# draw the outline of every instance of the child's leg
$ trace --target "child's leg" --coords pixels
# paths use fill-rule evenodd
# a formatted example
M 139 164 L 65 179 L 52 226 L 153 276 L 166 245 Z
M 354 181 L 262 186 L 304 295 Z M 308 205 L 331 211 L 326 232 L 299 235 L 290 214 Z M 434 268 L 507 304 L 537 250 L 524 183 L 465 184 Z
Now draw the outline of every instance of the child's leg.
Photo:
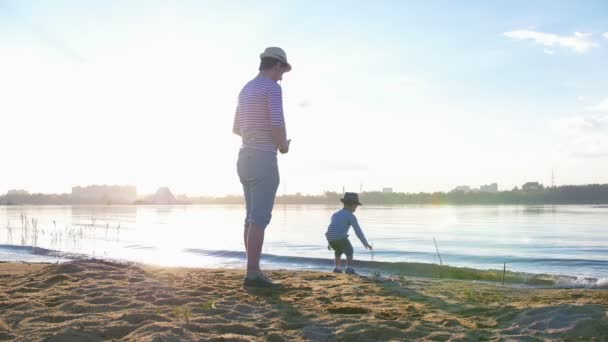
M 347 268 L 352 267 L 353 267 L 353 257 L 354 251 L 353 253 L 353 248 L 349 240 L 346 240 L 345 252 L 347 261 L 346 266 Z
M 335 253 L 335 268 L 340 269 L 341 269 L 341 254 Z
M 341 270 L 341 257 L 344 252 L 343 247 L 338 243 L 334 241 L 330 241 L 329 244 L 328 248 L 330 248 L 334 251 L 335 255 L 335 270 Z
M 346 266 L 347 268 L 352 267 L 353 267 L 353 254 L 349 254 L 351 255 L 347 255 L 347 259 Z

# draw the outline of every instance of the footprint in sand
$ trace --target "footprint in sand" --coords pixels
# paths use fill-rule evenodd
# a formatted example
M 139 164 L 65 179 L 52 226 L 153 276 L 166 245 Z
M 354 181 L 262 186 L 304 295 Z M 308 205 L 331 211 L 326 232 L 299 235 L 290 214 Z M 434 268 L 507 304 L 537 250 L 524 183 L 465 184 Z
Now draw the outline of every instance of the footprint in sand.
M 109 296 L 99 296 L 101 297 L 94 298 L 86 301 L 86 303 L 95 305 L 100 304 L 111 304 L 116 302 L 120 300 L 120 298 L 119 297 Z
M 328 308 L 328 312 L 332 313 L 333 314 L 345 314 L 349 315 L 356 314 L 365 314 L 370 312 L 370 310 L 365 308 L 359 307 L 348 307 L 344 306 L 346 307 L 340 307 Z

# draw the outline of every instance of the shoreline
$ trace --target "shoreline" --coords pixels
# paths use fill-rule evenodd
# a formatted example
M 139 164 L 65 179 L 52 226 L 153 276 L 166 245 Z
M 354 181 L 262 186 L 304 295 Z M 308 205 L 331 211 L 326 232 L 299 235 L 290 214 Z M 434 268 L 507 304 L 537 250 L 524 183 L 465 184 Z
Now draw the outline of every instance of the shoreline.
M 405 277 L 374 278 L 308 271 L 270 270 L 269 275 L 284 285 L 278 290 L 245 291 L 241 286 L 243 271 L 232 269 L 165 268 L 154 266 L 117 263 L 99 260 L 81 260 L 55 264 L 2 262 L 0 269 L 0 340 L 30 341 L 35 340 L 62 341 L 66 340 L 211 341 L 325 341 L 412 340 L 417 339 L 450 340 L 508 339 L 523 340 L 608 338 L 608 292 L 600 289 L 543 289 L 507 286 L 467 281 Z
M 518 203 L 374 203 L 366 204 L 366 208 L 375 207 L 414 207 L 427 206 L 431 207 L 438 206 L 472 207 L 477 206 L 483 207 L 492 206 L 527 206 L 532 207 L 549 206 L 553 207 L 580 206 L 598 209 L 608 209 L 608 202 L 586 203 L 561 203 L 529 202 L 522 202 Z M 9 203 L 11 204 L 0 203 L 0 207 L 34 207 L 39 206 L 43 207 L 58 206 L 95 207 L 122 207 L 131 206 L 154 207 L 169 207 L 192 206 L 244 206 L 245 202 L 236 202 L 218 203 L 211 202 L 207 203 L 184 203 L 162 204 L 138 203 L 89 203 L 39 203 L 35 204 L 29 203 Z M 340 207 L 339 203 L 330 202 L 324 203 L 290 203 L 278 202 L 274 206 L 307 206 L 330 207 Z
M 503 269 L 493 268 L 476 268 L 468 266 L 441 265 L 433 263 L 417 262 L 356 260 L 356 269 L 362 274 L 370 276 L 401 276 L 440 280 L 444 279 L 477 282 L 483 282 L 496 285 L 517 286 L 536 288 L 552 288 L 556 289 L 589 288 L 608 289 L 608 278 L 583 275 L 579 276 L 575 275 L 547 273 L 537 273 L 507 269 L 503 274 Z M 97 259 L 110 262 L 163 267 L 178 267 L 195 269 L 201 266 L 183 265 L 164 265 L 148 264 L 144 262 L 125 259 L 104 257 L 100 258 L 93 255 L 69 253 L 34 246 L 0 245 L 0 251 L 5 248 L 28 252 L 30 257 L 22 260 L 10 258 L 6 259 L 0 259 L 0 263 L 13 262 L 40 263 L 53 263 Z M 326 272 L 333 268 L 333 260 L 328 258 L 319 258 L 266 254 L 262 255 L 264 268 L 273 270 Z M 208 269 L 238 269 L 241 265 L 234 264 L 229 266 L 221 263 L 221 257 L 245 262 L 244 251 L 212 251 L 197 249 L 187 249 L 184 251 L 208 257 L 218 257 L 218 266 L 202 266 Z M 301 268 L 293 265 L 306 265 Z

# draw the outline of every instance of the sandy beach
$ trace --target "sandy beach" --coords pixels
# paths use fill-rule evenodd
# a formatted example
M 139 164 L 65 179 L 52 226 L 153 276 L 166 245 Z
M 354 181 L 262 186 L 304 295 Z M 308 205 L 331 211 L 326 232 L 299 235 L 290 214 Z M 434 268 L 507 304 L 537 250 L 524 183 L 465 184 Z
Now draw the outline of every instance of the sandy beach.
M 283 284 L 282 289 L 247 291 L 241 287 L 243 270 L 170 268 L 121 264 L 95 260 L 53 264 L 0 263 L 0 340 L 31 341 L 374 341 L 398 341 L 421 340 L 448 341 L 507 340 L 521 341 L 554 340 L 590 340 L 603 341 L 608 338 L 608 292 L 604 290 L 576 289 L 530 289 L 462 281 L 404 277 L 372 278 L 317 272 L 271 271 L 268 275 Z

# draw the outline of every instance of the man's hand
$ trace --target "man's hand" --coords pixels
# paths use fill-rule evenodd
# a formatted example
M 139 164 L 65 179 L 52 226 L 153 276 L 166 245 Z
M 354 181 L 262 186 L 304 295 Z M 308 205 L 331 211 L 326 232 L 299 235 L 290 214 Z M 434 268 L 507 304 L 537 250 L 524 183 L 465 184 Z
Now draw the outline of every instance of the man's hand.
M 371 245 L 368 244 L 364 247 L 367 249 L 372 250 L 373 249 Z
M 289 152 L 290 145 L 291 139 L 288 139 L 285 143 L 280 146 L 279 147 L 279 151 L 283 154 L 285 154 Z

